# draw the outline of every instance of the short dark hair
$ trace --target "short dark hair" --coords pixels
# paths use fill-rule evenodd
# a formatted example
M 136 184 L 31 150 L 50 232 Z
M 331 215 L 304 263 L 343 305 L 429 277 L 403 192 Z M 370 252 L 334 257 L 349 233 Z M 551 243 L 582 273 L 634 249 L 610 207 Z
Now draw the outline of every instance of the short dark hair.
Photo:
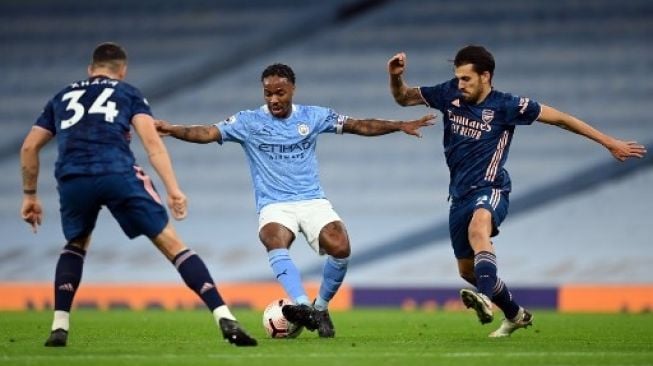
M 261 75 L 261 82 L 266 78 L 270 76 L 277 76 L 283 78 L 285 78 L 289 81 L 294 85 L 295 83 L 295 75 L 291 67 L 287 65 L 279 63 L 277 63 L 267 66 Z
M 463 65 L 472 64 L 475 72 L 479 74 L 488 71 L 491 77 L 493 76 L 495 68 L 495 61 L 493 56 L 487 49 L 482 46 L 473 45 L 469 45 L 459 50 L 456 55 L 454 61 L 454 66 L 458 67 Z
M 102 66 L 111 67 L 115 68 L 127 61 L 127 55 L 125 50 L 119 45 L 115 43 L 110 42 L 106 42 L 98 45 L 93 52 L 92 58 L 91 62 L 92 66 Z

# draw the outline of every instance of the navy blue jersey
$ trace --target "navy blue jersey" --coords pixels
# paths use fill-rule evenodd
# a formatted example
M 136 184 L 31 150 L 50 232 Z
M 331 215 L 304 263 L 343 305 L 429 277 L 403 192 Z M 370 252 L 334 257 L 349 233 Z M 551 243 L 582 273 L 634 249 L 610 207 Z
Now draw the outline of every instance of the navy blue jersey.
M 135 158 L 129 146 L 131 138 L 130 130 L 132 117 L 140 113 L 151 115 L 150 108 L 138 89 L 124 82 L 97 75 L 89 79 L 74 82 L 55 95 L 47 104 L 35 125 L 46 129 L 57 137 L 58 149 L 58 157 L 55 168 L 56 179 L 71 175 L 95 175 L 130 172 L 134 170 Z
M 444 131 L 443 142 L 447 164 L 450 171 L 450 181 L 449 192 L 452 198 L 457 199 L 476 189 L 490 187 L 510 192 L 511 187 L 510 177 L 504 168 L 513 134 L 516 125 L 527 125 L 536 120 L 542 110 L 538 103 L 529 99 L 493 90 L 481 104 L 469 104 L 465 103 L 458 89 L 458 80 L 454 78 L 447 82 L 434 86 L 418 88 L 427 105 L 443 112 L 443 125 Z

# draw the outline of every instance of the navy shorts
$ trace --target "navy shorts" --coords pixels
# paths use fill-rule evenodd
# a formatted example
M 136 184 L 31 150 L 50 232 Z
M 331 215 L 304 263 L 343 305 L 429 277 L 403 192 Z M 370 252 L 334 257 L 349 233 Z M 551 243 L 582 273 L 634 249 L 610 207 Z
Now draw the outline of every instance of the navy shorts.
M 64 235 L 67 241 L 90 235 L 94 228 L 100 210 L 104 205 L 108 208 L 126 235 L 131 239 L 143 234 L 152 239 L 162 232 L 168 222 L 168 216 L 164 206 L 150 179 L 140 167 L 134 167 L 134 172 L 93 176 L 77 176 L 65 177 L 59 180 L 58 185 L 61 219 Z
M 492 237 L 496 236 L 499 232 L 499 227 L 507 215 L 509 203 L 508 193 L 499 189 L 487 188 L 483 188 L 472 192 L 461 199 L 453 200 L 450 208 L 449 219 L 449 228 L 452 245 L 456 258 L 460 259 L 473 258 L 474 254 L 468 238 L 468 228 L 475 209 L 484 208 L 491 212 L 492 216 Z

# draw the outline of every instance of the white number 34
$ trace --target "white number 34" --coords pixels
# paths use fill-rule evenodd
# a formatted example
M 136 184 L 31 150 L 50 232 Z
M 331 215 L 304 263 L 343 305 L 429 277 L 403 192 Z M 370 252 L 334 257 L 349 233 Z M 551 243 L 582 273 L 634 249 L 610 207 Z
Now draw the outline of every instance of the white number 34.
M 94 114 L 104 114 L 105 122 L 113 123 L 115 118 L 120 113 L 116 108 L 116 103 L 108 100 L 115 90 L 112 88 L 106 88 L 98 96 L 89 108 L 87 112 L 79 100 L 87 90 L 79 90 L 71 91 L 63 95 L 62 100 L 63 101 L 69 100 L 66 110 L 72 110 L 74 113 L 71 118 L 61 121 L 61 129 L 66 129 L 76 124 L 81 120 L 85 113 Z

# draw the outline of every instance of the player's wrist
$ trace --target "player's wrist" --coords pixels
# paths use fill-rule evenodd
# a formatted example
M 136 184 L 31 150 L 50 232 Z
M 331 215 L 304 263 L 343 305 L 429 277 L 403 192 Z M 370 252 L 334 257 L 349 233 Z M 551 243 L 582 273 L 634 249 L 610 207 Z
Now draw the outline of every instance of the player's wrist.
M 37 192 L 37 190 L 35 189 L 23 189 L 23 194 L 27 196 L 36 196 Z

